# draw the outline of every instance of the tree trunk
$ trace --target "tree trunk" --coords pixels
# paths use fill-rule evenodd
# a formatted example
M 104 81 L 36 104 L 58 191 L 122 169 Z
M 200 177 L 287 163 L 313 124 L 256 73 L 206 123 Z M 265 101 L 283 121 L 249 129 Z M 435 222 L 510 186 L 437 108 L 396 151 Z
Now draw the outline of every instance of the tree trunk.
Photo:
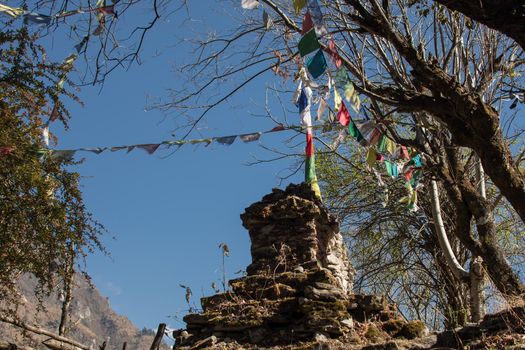
M 471 322 L 479 322 L 482 318 L 484 313 L 483 310 L 484 301 L 483 294 L 483 273 L 482 258 L 477 257 L 472 260 L 470 268 L 470 310 Z
M 456 277 L 460 280 L 465 280 L 469 278 L 469 273 L 459 264 L 451 247 L 447 236 L 442 218 L 437 184 L 435 180 L 431 180 L 431 189 L 430 193 L 431 197 L 431 203 L 435 229 L 441 249 L 449 267 Z
M 437 2 L 451 9 L 462 13 L 466 16 L 504 34 L 513 39 L 525 50 L 525 1 L 507 0 L 435 0 Z

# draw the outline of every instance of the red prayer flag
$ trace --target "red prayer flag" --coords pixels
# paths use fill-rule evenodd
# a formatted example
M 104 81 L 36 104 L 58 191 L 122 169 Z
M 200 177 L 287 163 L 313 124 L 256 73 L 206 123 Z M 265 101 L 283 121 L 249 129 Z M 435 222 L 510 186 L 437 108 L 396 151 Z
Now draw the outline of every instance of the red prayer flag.
M 302 25 L 301 35 L 304 35 L 314 27 L 314 24 L 309 11 L 307 11 L 305 15 L 303 20 Z
M 308 158 L 313 156 L 314 152 L 313 140 L 313 136 L 311 132 L 308 132 L 306 136 L 307 140 L 306 149 L 306 157 Z
M 408 169 L 404 174 L 406 180 L 408 183 L 411 179 L 413 174 L 413 170 L 414 170 L 412 167 Z
M 345 127 L 349 125 L 350 121 L 350 115 L 344 103 L 345 102 L 341 102 L 341 105 L 337 116 L 337 120 Z
M 401 156 L 404 158 L 409 160 L 410 158 L 407 148 L 405 146 L 401 146 Z
M 383 160 L 384 162 L 384 156 L 381 154 L 377 153 L 376 157 L 376 161 L 382 162 Z

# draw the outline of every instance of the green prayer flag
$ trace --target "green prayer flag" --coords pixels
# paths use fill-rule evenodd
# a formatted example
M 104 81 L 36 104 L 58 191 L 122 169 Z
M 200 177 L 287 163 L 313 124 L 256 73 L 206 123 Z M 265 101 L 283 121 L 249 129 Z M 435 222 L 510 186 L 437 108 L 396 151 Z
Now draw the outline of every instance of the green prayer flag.
M 387 139 L 386 135 L 382 135 L 378 143 L 377 148 L 379 152 L 385 152 L 387 144 Z
M 307 66 L 308 70 L 313 78 L 316 79 L 322 75 L 325 71 L 327 67 L 327 63 L 323 52 L 320 48 L 317 53 L 308 61 Z
M 316 34 L 314 29 L 312 29 L 302 37 L 298 44 L 298 49 L 301 56 L 303 57 L 308 54 L 320 48 L 320 45 Z
M 357 127 L 353 120 L 350 120 L 350 125 L 349 123 L 348 130 L 350 135 L 357 139 L 358 142 L 360 142 L 365 139 Z

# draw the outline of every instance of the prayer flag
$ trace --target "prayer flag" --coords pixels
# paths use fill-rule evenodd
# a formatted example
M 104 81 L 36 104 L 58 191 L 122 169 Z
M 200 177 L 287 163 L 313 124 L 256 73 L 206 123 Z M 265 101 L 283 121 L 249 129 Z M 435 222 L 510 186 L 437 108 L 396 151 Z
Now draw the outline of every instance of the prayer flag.
M 279 125 L 271 129 L 270 132 L 276 132 L 285 130 L 285 128 L 283 124 L 279 124 Z
M 302 37 L 298 44 L 298 49 L 301 56 L 302 57 L 320 48 L 320 45 L 316 34 L 314 30 L 312 29 L 306 34 Z
M 116 147 L 111 147 L 110 150 L 112 152 L 121 151 L 119 150 L 125 149 L 128 147 L 126 146 L 114 146 Z
M 79 150 L 90 152 L 97 154 L 99 154 L 103 152 L 108 148 L 104 147 L 102 148 L 82 148 Z
M 350 121 L 350 115 L 344 103 L 342 102 L 341 101 L 341 106 L 338 113 L 337 118 L 341 125 L 346 126 L 348 126 Z
M 239 137 L 243 142 L 247 143 L 256 141 L 260 138 L 261 134 L 262 133 L 259 132 L 255 133 L 239 135 Z
M 242 0 L 241 3 L 242 8 L 247 9 L 255 9 L 257 6 L 258 8 L 259 3 L 257 0 Z
M 385 167 L 388 174 L 389 175 L 394 178 L 398 176 L 398 169 L 396 164 L 390 161 L 386 160 L 385 161 Z
M 218 143 L 229 146 L 230 145 L 235 141 L 236 137 L 235 135 L 231 136 L 221 137 L 215 139 Z
M 361 143 L 364 139 L 363 135 L 361 133 L 352 119 L 350 118 L 348 129 L 349 134 L 355 138 L 356 138 L 357 141 Z
M 47 146 L 49 146 L 49 127 L 46 125 L 42 130 L 42 135 L 44 144 Z
M 372 133 L 369 140 L 370 145 L 376 145 L 379 141 L 380 140 L 382 135 L 380 130 L 376 127 L 372 132 Z
M 299 14 L 301 10 L 306 4 L 307 0 L 293 0 L 293 4 L 295 11 L 296 15 L 300 15 Z
M 320 121 L 322 117 L 325 112 L 327 105 L 327 104 L 324 98 L 321 98 L 319 104 L 316 116 L 316 120 Z
M 378 143 L 377 147 L 379 152 L 385 152 L 386 148 L 387 139 L 386 135 L 381 135 L 381 136 Z
M 400 152 L 400 156 L 405 159 L 410 159 L 410 158 L 407 148 L 404 146 L 400 146 L 401 151 Z
M 151 155 L 152 154 L 159 148 L 160 144 L 143 144 L 139 145 L 136 145 L 136 147 L 137 147 L 144 150 L 149 154 Z
M 308 61 L 307 66 L 308 70 L 312 76 L 312 78 L 316 79 L 322 75 L 325 71 L 327 67 L 327 63 L 323 52 L 320 48 L 315 55 Z
M 366 158 L 366 161 L 369 167 L 372 168 L 373 168 L 375 163 L 376 163 L 377 153 L 371 146 L 368 150 Z
M 308 0 L 308 9 L 311 13 L 313 21 L 315 25 L 315 29 L 318 34 L 319 35 L 323 35 L 327 33 L 326 27 L 325 27 L 321 10 L 317 0 Z
M 342 99 L 337 90 L 338 89 L 334 89 L 334 109 L 338 111 L 342 103 Z
M 36 24 L 41 24 L 48 25 L 51 23 L 52 17 L 50 16 L 40 14 L 33 12 L 29 13 L 24 14 L 24 24 L 28 24 L 28 22 L 32 22 Z
M 336 45 L 334 40 L 330 39 L 328 42 L 328 46 L 325 50 L 329 55 L 338 70 L 342 65 L 342 60 L 337 51 Z
M 301 88 L 301 93 L 298 100 L 298 104 L 299 112 L 301 113 L 303 110 L 307 108 L 309 104 L 308 97 L 304 88 L 302 90 Z
M 87 42 L 89 38 L 89 36 L 84 36 L 84 37 L 81 42 L 74 46 L 78 54 L 80 54 L 81 51 L 84 46 Z
M 104 15 L 111 15 L 115 16 L 116 14 L 114 8 L 115 5 L 114 4 L 112 5 L 99 7 L 94 9 L 94 11 L 98 12 Z
M 386 151 L 392 155 L 396 152 L 396 145 L 394 141 L 387 137 L 385 137 L 385 147 Z
M 303 20 L 302 25 L 301 35 L 304 35 L 312 29 L 313 29 L 314 25 L 309 11 L 307 11 L 305 15 Z

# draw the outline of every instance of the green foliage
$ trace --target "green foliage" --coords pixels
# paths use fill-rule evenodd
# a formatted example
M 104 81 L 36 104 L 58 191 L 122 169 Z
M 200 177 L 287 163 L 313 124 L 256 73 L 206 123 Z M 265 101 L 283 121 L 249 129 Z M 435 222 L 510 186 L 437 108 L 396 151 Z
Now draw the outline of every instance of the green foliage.
M 72 261 L 79 261 L 87 252 L 97 249 L 104 250 L 98 239 L 103 229 L 86 210 L 79 187 L 79 174 L 67 170 L 68 163 L 64 160 L 54 158 L 45 152 L 41 152 L 44 145 L 41 139 L 43 120 L 49 117 L 50 104 L 58 103 L 63 115 L 67 115 L 59 100 L 59 95 L 68 95 L 63 91 L 59 91 L 54 87 L 64 71 L 59 64 L 45 63 L 43 49 L 38 47 L 25 29 L 0 33 L 0 103 L 0 148 L 10 150 L 0 154 L 0 300 L 15 301 L 15 285 L 17 277 L 25 273 L 33 274 L 39 282 L 37 293 L 42 296 L 70 274 Z

